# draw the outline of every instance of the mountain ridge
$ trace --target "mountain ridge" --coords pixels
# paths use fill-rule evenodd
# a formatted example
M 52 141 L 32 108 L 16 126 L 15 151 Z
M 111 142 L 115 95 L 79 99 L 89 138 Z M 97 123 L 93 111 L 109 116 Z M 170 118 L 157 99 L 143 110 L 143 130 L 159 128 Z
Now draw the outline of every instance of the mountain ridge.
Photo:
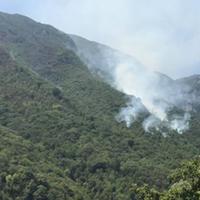
M 77 49 L 70 37 L 60 32 L 37 23 L 33 21 L 34 25 L 25 23 L 21 19 L 16 22 L 17 16 L 8 16 L 14 27 L 0 17 L 0 137 L 2 142 L 0 146 L 0 180 L 4 180 L 0 187 L 0 199 L 46 199 L 50 200 L 61 199 L 83 200 L 93 199 L 102 200 L 115 199 L 132 200 L 134 193 L 132 188 L 134 183 L 141 185 L 147 183 L 156 187 L 160 190 L 164 189 L 170 184 L 166 178 L 172 169 L 178 167 L 183 160 L 188 159 L 200 153 L 199 144 L 200 140 L 199 135 L 200 126 L 198 113 L 192 118 L 191 129 L 181 135 L 171 130 L 166 138 L 159 131 L 154 134 L 145 133 L 139 118 L 129 129 L 122 123 L 118 123 L 114 118 L 122 107 L 126 105 L 127 96 L 95 76 L 89 71 L 87 66 L 76 53 Z M 72 45 L 74 51 L 70 50 Z

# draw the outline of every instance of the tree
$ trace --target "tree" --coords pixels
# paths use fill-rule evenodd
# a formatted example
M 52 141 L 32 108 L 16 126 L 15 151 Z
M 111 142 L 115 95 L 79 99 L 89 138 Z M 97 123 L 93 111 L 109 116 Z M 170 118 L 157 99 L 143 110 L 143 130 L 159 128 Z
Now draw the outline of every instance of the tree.
M 185 162 L 182 166 L 182 167 L 174 171 L 170 177 L 171 185 L 168 191 L 163 195 L 162 200 L 199 200 L 200 198 L 200 157 L 197 158 L 188 162 Z

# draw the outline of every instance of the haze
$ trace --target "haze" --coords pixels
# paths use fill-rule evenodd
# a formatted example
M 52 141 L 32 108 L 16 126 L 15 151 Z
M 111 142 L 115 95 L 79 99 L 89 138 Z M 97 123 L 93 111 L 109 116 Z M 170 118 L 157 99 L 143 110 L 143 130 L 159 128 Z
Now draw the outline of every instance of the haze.
M 200 5 L 200 1 L 196 0 L 170 0 L 166 1 L 154 0 L 56 0 L 0 0 L 0 10 L 4 12 L 23 14 L 43 23 L 48 23 L 67 33 L 72 33 L 109 45 L 133 56 L 148 68 L 165 73 L 174 78 L 200 73 L 200 44 L 200 14 L 199 9 Z

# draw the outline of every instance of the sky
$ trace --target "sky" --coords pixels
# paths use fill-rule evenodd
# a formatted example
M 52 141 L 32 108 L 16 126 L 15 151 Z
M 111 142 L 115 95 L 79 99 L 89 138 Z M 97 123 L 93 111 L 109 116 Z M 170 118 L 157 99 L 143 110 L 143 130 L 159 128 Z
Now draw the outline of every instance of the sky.
M 30 17 L 40 22 L 50 24 L 65 32 L 82 36 L 88 39 L 100 42 L 122 51 L 133 56 L 149 69 L 165 73 L 174 78 L 177 78 L 194 74 L 200 74 L 200 11 L 199 13 L 200 4 L 200 0 L 109 0 L 0 0 L 0 11 L 11 13 L 19 13 Z

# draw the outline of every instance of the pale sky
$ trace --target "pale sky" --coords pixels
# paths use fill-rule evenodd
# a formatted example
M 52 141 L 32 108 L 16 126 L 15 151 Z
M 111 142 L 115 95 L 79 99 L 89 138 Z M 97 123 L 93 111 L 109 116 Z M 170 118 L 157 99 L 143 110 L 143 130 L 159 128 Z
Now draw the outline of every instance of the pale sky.
M 200 0 L 0 0 L 0 10 L 4 12 L 23 14 L 43 23 L 50 24 L 67 33 L 73 33 L 87 38 L 91 40 L 97 41 L 118 49 L 135 57 L 148 68 L 165 73 L 175 78 L 200 73 Z

